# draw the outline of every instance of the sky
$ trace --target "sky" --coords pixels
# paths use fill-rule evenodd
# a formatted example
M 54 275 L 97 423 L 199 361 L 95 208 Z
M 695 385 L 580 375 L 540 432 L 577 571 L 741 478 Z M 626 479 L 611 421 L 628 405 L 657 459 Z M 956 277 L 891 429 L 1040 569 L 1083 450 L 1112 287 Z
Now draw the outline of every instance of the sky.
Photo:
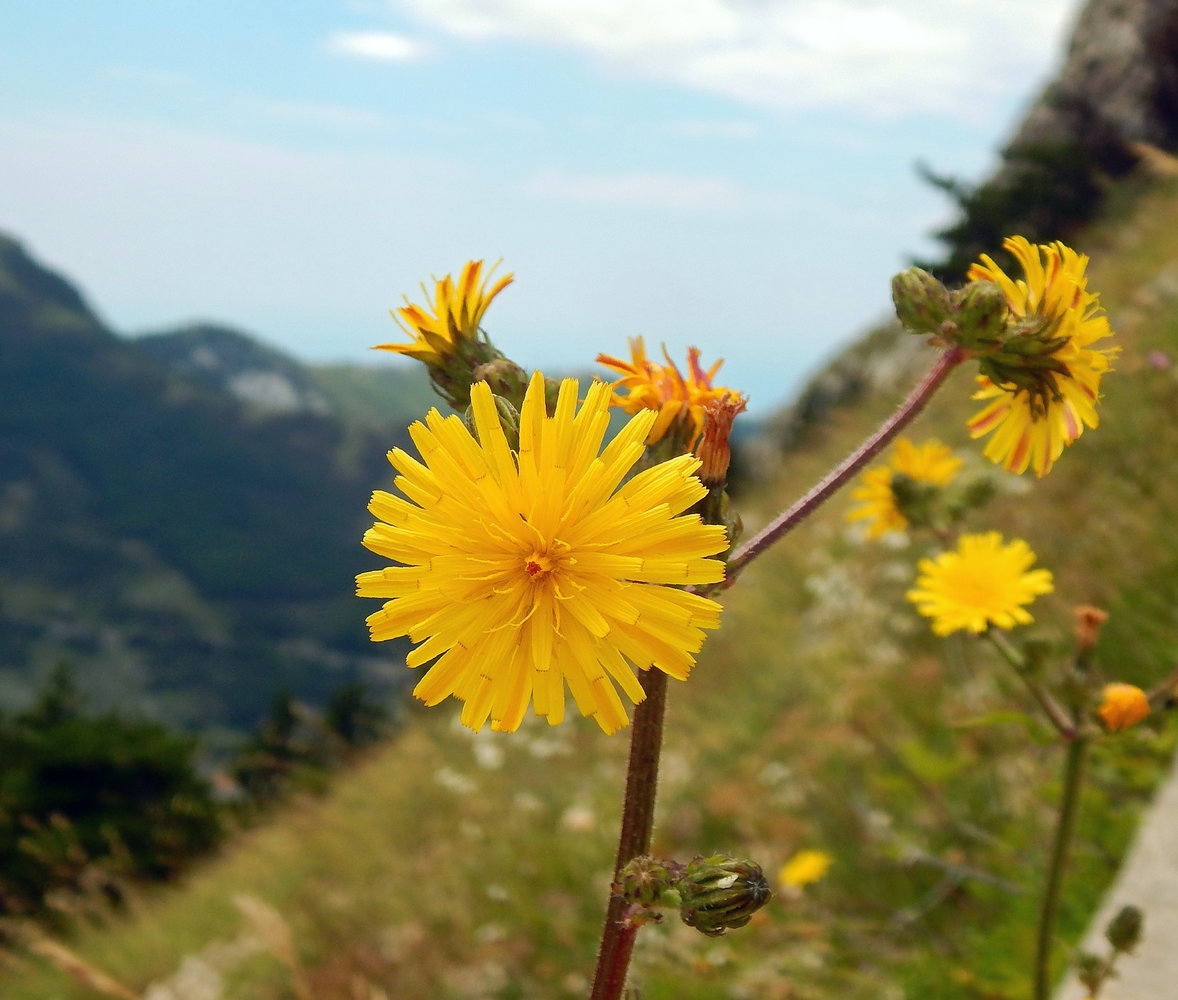
M 704 363 L 725 358 L 717 382 L 749 393 L 751 414 L 768 415 L 841 346 L 888 313 L 890 277 L 917 257 L 938 253 L 930 234 L 954 217 L 949 201 L 917 176 L 917 162 L 973 183 L 984 178 L 1027 105 L 1061 60 L 1076 0 L 404 0 L 7 0 L 0 39 L 0 228 L 79 285 L 101 317 L 120 334 L 153 332 L 198 320 L 229 324 L 303 360 L 398 363 L 370 346 L 404 338 L 387 312 L 469 259 L 484 259 L 516 277 L 485 314 L 483 325 L 499 348 L 527 368 L 587 371 L 598 352 L 626 356 L 627 338 L 641 334 L 654 352 L 662 342 L 681 365 L 691 344 L 700 347 Z

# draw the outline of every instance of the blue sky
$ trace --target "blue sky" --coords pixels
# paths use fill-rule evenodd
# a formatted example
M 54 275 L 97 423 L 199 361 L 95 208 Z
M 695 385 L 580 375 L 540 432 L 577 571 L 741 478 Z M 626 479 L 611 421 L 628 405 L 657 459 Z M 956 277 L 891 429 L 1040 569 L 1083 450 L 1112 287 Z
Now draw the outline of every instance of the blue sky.
M 951 216 L 948 201 L 917 178 L 916 160 L 971 180 L 983 177 L 1026 104 L 1058 63 L 1075 4 L 1070 0 L 563 0 L 257 0 L 8 0 L 0 40 L 0 229 L 23 239 L 34 254 L 79 282 L 100 314 L 121 333 L 155 330 L 198 319 L 225 322 L 303 359 L 381 361 L 368 347 L 400 336 L 387 311 L 431 276 L 458 271 L 467 258 L 499 259 L 516 277 L 483 322 L 500 348 L 527 367 L 585 369 L 599 351 L 625 355 L 626 338 L 640 333 L 681 360 L 690 343 L 725 361 L 720 381 L 750 393 L 754 415 L 783 403 L 807 373 L 889 308 L 889 278 L 915 255 L 936 251 L 927 235 Z

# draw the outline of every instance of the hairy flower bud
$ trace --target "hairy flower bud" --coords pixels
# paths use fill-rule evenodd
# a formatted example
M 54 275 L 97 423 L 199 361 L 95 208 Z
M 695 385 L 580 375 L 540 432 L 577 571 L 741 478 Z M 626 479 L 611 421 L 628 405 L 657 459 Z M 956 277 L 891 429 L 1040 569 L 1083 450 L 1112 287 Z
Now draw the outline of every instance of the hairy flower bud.
M 772 894 L 761 868 L 754 862 L 718 855 L 706 858 L 697 858 L 687 865 L 687 873 L 677 886 L 682 898 L 680 912 L 683 922 L 709 936 L 720 936 L 729 928 L 738 928 L 747 924 L 753 914 L 767 902 Z
M 898 318 L 907 331 L 918 334 L 939 333 L 945 323 L 951 319 L 950 294 L 943 284 L 927 271 L 914 267 L 895 276 L 892 282 L 893 301 Z
M 1002 342 L 1007 328 L 1008 306 L 1002 289 L 991 281 L 974 281 L 953 294 L 954 317 L 957 327 L 956 343 L 976 353 L 986 353 Z
M 665 895 L 683 875 L 685 870 L 681 863 L 647 856 L 640 856 L 633 859 L 622 868 L 612 886 L 614 892 L 622 896 L 630 903 L 640 906 L 659 905 Z

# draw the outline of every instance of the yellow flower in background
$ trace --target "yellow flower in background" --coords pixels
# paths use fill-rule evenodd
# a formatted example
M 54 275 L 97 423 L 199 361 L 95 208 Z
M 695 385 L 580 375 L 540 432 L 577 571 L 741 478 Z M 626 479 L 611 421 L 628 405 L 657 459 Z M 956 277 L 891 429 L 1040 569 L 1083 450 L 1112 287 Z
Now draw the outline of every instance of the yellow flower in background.
M 933 632 L 943 637 L 959 630 L 980 633 L 992 626 L 1006 630 L 1033 620 L 1025 608 L 1035 597 L 1053 591 L 1052 573 L 1044 569 L 1030 569 L 1036 557 L 1024 540 L 1017 539 L 1004 543 L 998 531 L 981 534 L 960 536 L 956 549 L 919 562 L 917 583 L 905 596 L 917 606 L 919 613 L 931 619 Z
M 860 485 L 853 490 L 851 496 L 860 504 L 848 512 L 847 520 L 868 520 L 868 536 L 874 540 L 889 532 L 900 532 L 908 528 L 908 521 L 897 505 L 893 487 L 893 479 L 897 474 L 905 476 L 917 483 L 943 487 L 950 483 L 962 465 L 962 461 L 949 447 L 934 439 L 917 446 L 904 437 L 896 441 L 889 464 L 869 469 L 862 475 Z
M 988 402 L 967 424 L 973 438 L 993 434 L 983 451 L 987 458 L 1018 474 L 1031 467 L 1039 477 L 1046 474 L 1065 448 L 1081 435 L 1085 427 L 1097 428 L 1099 420 L 1096 410 L 1101 376 L 1110 369 L 1119 348 L 1091 346 L 1112 335 L 1108 320 L 1099 307 L 1098 297 L 1086 290 L 1087 257 L 1058 242 L 1034 246 L 1021 236 L 1003 241 L 1023 269 L 1024 278 L 1012 279 L 986 254 L 970 268 L 969 279 L 995 281 L 1003 291 L 1013 320 L 1041 321 L 1038 333 L 1013 336 L 1004 347 L 1008 355 L 1018 355 L 1020 346 L 1040 345 L 1026 355 L 1026 368 L 1008 367 L 1011 381 L 981 375 L 974 398 Z M 1033 338 L 1020 345 L 1021 336 Z
M 392 312 L 394 319 L 412 339 L 408 344 L 381 344 L 375 348 L 413 357 L 428 365 L 442 364 L 454 354 L 464 341 L 472 341 L 478 338 L 481 319 L 492 300 L 513 280 L 513 274 L 504 275 L 488 290 L 496 265 L 492 266 L 481 283 L 483 260 L 467 262 L 456 285 L 449 274 L 435 282 L 433 311 L 409 302 Z M 429 300 L 429 290 L 422 284 L 422 292 Z
M 419 645 L 406 658 L 410 668 L 434 661 L 413 694 L 431 706 L 452 695 L 463 701 L 462 722 L 477 731 L 489 719 L 493 730 L 514 731 L 530 705 L 553 726 L 563 720 L 566 683 L 580 711 L 610 733 L 628 723 L 618 687 L 636 704 L 645 696 L 633 668 L 656 668 L 680 680 L 688 675 L 707 630 L 719 626 L 720 604 L 674 586 L 720 582 L 724 563 L 711 557 L 728 546 L 724 528 L 683 513 L 707 493 L 694 473 L 700 462 L 687 454 L 624 479 L 641 456 L 655 413 L 639 413 L 601 450 L 609 419 L 610 385 L 595 381 L 578 411 L 576 380 L 562 382 L 553 416 L 546 415 L 544 378 L 538 371 L 530 381 L 521 412 L 518 454 L 510 449 L 489 387 L 477 382 L 470 394 L 477 439 L 458 416 L 444 417 L 435 409 L 409 429 L 422 461 L 397 448 L 388 457 L 399 473 L 395 483 L 404 497 L 376 491 L 369 510 L 379 519 L 363 538 L 367 548 L 400 564 L 358 576 L 358 594 L 387 600 L 368 620 L 373 641 L 406 636 Z
M 1150 704 L 1144 691 L 1136 686 L 1124 683 L 1111 683 L 1104 687 L 1098 714 L 1109 731 L 1116 732 L 1126 729 L 1145 718 L 1150 713 Z
M 784 886 L 797 889 L 821 880 L 825 876 L 833 861 L 832 857 L 822 850 L 808 849 L 797 852 L 783 865 L 778 874 L 778 882 Z
M 645 409 L 656 411 L 658 415 L 647 439 L 647 444 L 656 444 L 678 419 L 690 424 L 690 435 L 685 442 L 686 449 L 691 451 L 703 430 L 706 404 L 737 394 L 724 387 L 713 385 L 713 380 L 722 363 L 722 358 L 705 371 L 699 363 L 699 349 L 692 347 L 688 353 L 688 373 L 685 378 L 663 348 L 665 365 L 656 364 L 647 358 L 643 338 L 639 336 L 629 339 L 632 360 L 628 362 L 609 355 L 598 354 L 596 361 L 623 375 L 613 385 L 615 396 L 612 405 L 620 406 L 631 415 Z M 624 396 L 617 390 L 625 390 Z

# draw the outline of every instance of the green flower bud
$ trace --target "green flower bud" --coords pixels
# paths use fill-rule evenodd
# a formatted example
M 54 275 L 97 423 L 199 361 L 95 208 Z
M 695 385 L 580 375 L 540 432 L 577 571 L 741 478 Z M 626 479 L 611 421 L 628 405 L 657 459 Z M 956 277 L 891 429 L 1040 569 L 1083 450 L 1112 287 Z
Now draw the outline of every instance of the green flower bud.
M 624 866 L 612 886 L 613 892 L 622 896 L 630 903 L 640 906 L 666 905 L 663 897 L 683 875 L 685 870 L 682 864 L 646 856 L 640 856 L 633 859 Z
M 688 926 L 694 927 L 707 936 L 720 936 L 729 928 L 738 928 L 747 924 L 753 914 L 769 900 L 771 892 L 761 869 L 755 862 L 717 855 L 707 858 L 696 858 L 687 867 L 685 877 L 679 881 L 677 887 L 682 899 L 680 910 L 681 918 Z
M 1131 905 L 1126 905 L 1115 915 L 1106 928 L 1105 935 L 1113 948 L 1119 952 L 1131 952 L 1141 940 L 1144 918 L 1143 912 L 1138 907 Z
M 951 319 L 950 294 L 943 284 L 927 271 L 914 267 L 894 277 L 892 283 L 893 300 L 898 318 L 907 331 L 918 334 L 940 333 L 943 325 Z
M 471 377 L 473 382 L 486 381 L 495 395 L 522 402 L 528 381 L 526 373 L 521 367 L 504 357 L 497 357 L 489 361 L 479 364 L 472 370 Z
M 1007 325 L 1008 306 L 1002 289 L 992 281 L 973 281 L 952 295 L 957 331 L 956 342 L 972 351 L 984 353 L 997 347 L 1003 340 Z
M 518 449 L 520 414 L 508 399 L 496 394 L 493 398 L 500 422 L 509 446 L 513 449 Z M 464 422 L 469 432 L 477 438 L 477 429 L 472 406 L 467 405 L 464 415 Z

